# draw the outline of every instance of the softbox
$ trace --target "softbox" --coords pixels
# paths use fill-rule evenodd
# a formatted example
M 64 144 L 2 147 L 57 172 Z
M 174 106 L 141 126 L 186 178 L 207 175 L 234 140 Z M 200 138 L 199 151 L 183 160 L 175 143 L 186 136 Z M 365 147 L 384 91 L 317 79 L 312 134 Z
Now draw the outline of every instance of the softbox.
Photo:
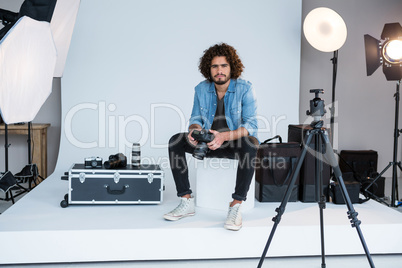
M 3 119 L 7 124 L 32 121 L 51 92 L 52 88 L 53 75 L 57 58 L 56 48 L 53 39 L 49 23 L 44 21 L 37 21 L 26 16 L 20 18 L 0 42 L 0 112 Z

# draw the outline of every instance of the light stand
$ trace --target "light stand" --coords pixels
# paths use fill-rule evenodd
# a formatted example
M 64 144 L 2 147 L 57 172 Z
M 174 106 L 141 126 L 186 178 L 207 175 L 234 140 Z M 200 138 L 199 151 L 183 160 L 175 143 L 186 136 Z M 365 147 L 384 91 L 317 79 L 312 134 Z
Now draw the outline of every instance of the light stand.
M 397 166 L 402 171 L 401 161 L 397 162 L 398 144 L 398 139 L 402 130 L 398 129 L 399 117 L 399 113 L 400 91 L 400 84 L 401 80 L 398 80 L 396 87 L 396 93 L 394 94 L 395 100 L 395 115 L 394 132 L 393 155 L 393 161 L 388 164 L 377 176 L 363 191 L 368 194 L 368 196 L 388 206 L 397 207 L 401 205 L 396 203 L 397 200 L 399 200 L 399 196 L 397 176 Z M 373 193 L 368 190 L 392 165 L 392 178 L 391 199 L 391 203 L 389 204 L 384 201 Z
M 330 141 L 332 146 L 334 146 L 333 139 L 334 139 L 334 135 L 335 107 L 335 96 L 336 80 L 337 74 L 338 54 L 338 50 L 335 50 L 333 53 L 333 58 L 331 59 L 333 66 L 332 86 L 332 105 L 330 109 L 329 107 L 330 113 Z
M 44 178 L 40 176 L 38 170 L 37 165 L 32 163 L 32 149 L 31 151 L 32 146 L 31 133 L 32 126 L 32 122 L 28 122 L 28 137 L 27 141 L 28 149 L 28 163 L 21 171 L 21 172 L 15 174 L 15 177 L 21 180 L 27 181 L 28 183 L 28 191 L 32 190 L 33 189 L 32 184 L 33 183 L 35 188 L 37 185 L 37 179 L 40 178 L 44 181 Z
M 6 123 L 5 126 L 5 146 L 4 144 L 5 150 L 5 173 L 3 174 L 7 174 L 8 171 L 9 173 L 8 166 L 8 149 L 10 145 L 8 142 L 8 127 Z M 11 188 L 10 190 L 5 192 L 6 195 L 4 200 L 7 201 L 11 200 L 13 204 L 15 203 L 12 191 L 11 192 Z M 15 178 L 14 181 L 12 182 L 15 186 L 16 183 Z M 9 194 L 10 196 L 10 197 L 8 196 Z
M 8 155 L 9 157 L 8 148 L 11 146 L 8 142 L 8 126 L 9 125 L 5 124 L 5 170 L 4 174 L 0 177 L 0 181 L 4 180 L 2 181 L 4 182 L 0 182 L 1 186 L 0 188 L 4 190 L 5 192 L 5 198 L 0 200 L 9 201 L 11 200 L 14 205 L 15 201 L 14 198 L 17 197 L 23 193 L 28 191 L 29 190 L 20 185 L 12 174 L 8 169 Z M 23 190 L 14 195 L 13 196 L 12 190 L 15 190 L 15 188 Z
M 34 183 L 35 187 L 37 186 L 37 182 L 36 181 L 38 177 L 44 180 L 44 179 L 38 172 L 38 170 L 37 165 L 32 163 L 32 155 L 31 144 L 32 146 L 31 140 L 31 136 L 32 122 L 28 122 L 28 137 L 27 141 L 28 145 L 28 165 L 24 168 L 28 168 L 30 173 L 28 179 L 29 186 L 29 190 L 33 189 L 32 188 L 32 182 Z
M 398 127 L 399 119 L 400 84 L 402 77 L 402 26 L 398 23 L 389 23 L 384 25 L 380 38 L 386 41 L 382 42 L 369 35 L 364 35 L 366 62 L 367 77 L 371 75 L 382 65 L 384 75 L 388 81 L 397 81 L 396 85 L 395 102 L 395 117 L 394 130 L 393 153 L 393 161 L 389 163 L 387 167 L 382 171 L 378 175 L 364 190 L 368 195 L 370 197 L 388 206 L 395 207 L 400 206 L 396 203 L 399 198 L 397 178 L 398 180 L 397 167 L 402 171 L 401 162 L 397 162 L 398 141 L 401 131 Z M 392 165 L 392 178 L 391 203 L 388 204 L 377 196 L 368 190 Z
M 335 93 L 338 58 L 338 50 L 342 47 L 346 40 L 347 34 L 347 30 L 346 25 L 341 16 L 334 11 L 328 8 L 320 7 L 309 12 L 304 21 L 303 28 L 304 33 L 307 40 L 310 44 L 312 46 L 316 49 L 323 52 L 333 52 L 333 57 L 331 60 L 333 65 L 332 88 L 332 102 L 330 110 L 331 114 L 330 125 L 330 142 L 333 147 L 334 132 L 335 102 Z

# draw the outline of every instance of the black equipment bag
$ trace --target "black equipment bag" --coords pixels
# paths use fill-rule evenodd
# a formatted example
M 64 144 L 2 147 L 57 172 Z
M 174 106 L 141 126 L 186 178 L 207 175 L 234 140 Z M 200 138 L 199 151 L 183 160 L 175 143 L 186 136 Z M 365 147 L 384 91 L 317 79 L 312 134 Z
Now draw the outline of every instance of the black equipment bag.
M 263 202 L 281 202 L 289 185 L 294 170 L 301 153 L 300 144 L 296 143 L 282 143 L 282 140 L 280 136 L 276 136 L 265 141 L 260 145 L 257 153 L 256 170 L 255 196 L 258 201 Z M 289 201 L 294 202 L 298 200 L 299 176 L 298 176 L 290 197 Z M 267 142 L 278 138 L 280 143 L 269 143 Z
M 359 176 L 362 178 L 366 178 L 371 177 L 372 173 L 377 172 L 378 155 L 377 151 L 371 150 L 342 150 L 339 155 L 340 157 L 339 166 L 342 173 L 347 172 L 351 172 L 358 173 L 354 174 Z
M 0 176 L 0 189 L 5 192 L 7 192 L 15 186 L 16 186 L 17 182 L 15 178 L 11 172 L 9 171 L 6 172 Z
M 377 151 L 371 150 L 342 150 L 339 155 L 339 165 L 341 170 L 343 174 L 351 173 L 354 176 L 345 176 L 344 180 L 356 181 L 360 182 L 361 186 L 361 191 L 367 196 L 364 190 L 368 185 L 372 184 L 368 189 L 368 191 L 378 197 L 384 197 L 384 190 L 385 178 L 383 177 L 378 178 L 374 183 L 373 181 L 378 175 L 377 171 L 378 155 Z
M 352 203 L 360 203 L 365 202 L 359 198 L 360 188 L 360 183 L 356 181 L 344 181 L 349 197 Z M 345 204 L 345 202 L 339 185 L 338 182 L 335 182 L 330 184 L 330 195 L 334 204 Z
M 308 152 L 307 153 L 300 171 L 299 199 L 299 201 L 306 202 L 318 202 L 320 197 L 316 197 L 315 176 L 315 156 Z M 302 124 L 298 125 L 288 125 L 288 142 L 295 142 L 299 143 L 304 146 L 303 142 L 308 130 L 314 129 L 309 125 L 305 125 Z M 330 166 L 323 161 L 322 179 L 323 185 L 323 189 L 324 193 L 328 193 L 329 186 L 330 180 Z M 310 144 L 310 148 L 315 149 L 314 138 Z
M 384 194 L 385 188 L 385 177 L 381 177 L 377 178 L 378 174 L 378 173 L 374 172 L 376 173 L 372 173 L 371 177 L 367 178 L 362 184 L 362 188 L 363 194 L 367 195 L 368 198 L 370 195 L 369 193 L 368 196 L 365 192 L 365 188 L 370 185 L 372 185 L 366 190 L 368 191 L 372 194 L 379 198 L 381 198 L 385 197 L 385 192 Z

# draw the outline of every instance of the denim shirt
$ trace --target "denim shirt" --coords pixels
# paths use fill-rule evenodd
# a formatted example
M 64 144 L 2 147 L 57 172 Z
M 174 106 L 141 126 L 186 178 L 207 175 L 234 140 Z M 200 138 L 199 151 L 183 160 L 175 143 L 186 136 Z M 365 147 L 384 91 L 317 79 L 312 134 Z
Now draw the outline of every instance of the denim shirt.
M 231 79 L 228 89 L 224 97 L 225 113 L 227 124 L 230 130 L 236 130 L 241 127 L 243 127 L 248 131 L 249 135 L 257 138 L 257 132 L 258 128 L 256 116 L 257 105 L 255 93 L 251 83 L 241 79 Z M 190 125 L 197 124 L 206 130 L 211 128 L 217 107 L 217 96 L 215 88 L 215 84 L 205 80 L 195 87 L 194 103 L 190 120 Z

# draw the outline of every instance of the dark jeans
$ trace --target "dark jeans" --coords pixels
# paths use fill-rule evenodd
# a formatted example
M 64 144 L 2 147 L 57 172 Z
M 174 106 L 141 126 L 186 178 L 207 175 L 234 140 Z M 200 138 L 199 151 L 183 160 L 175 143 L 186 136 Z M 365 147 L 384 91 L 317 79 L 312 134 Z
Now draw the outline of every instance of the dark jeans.
M 256 138 L 251 136 L 247 136 L 234 141 L 224 142 L 221 147 L 216 150 L 209 150 L 205 157 L 210 158 L 221 158 L 238 159 L 238 164 L 235 191 L 232 195 L 232 198 L 241 201 L 246 200 L 247 193 L 249 189 L 253 175 L 255 166 L 255 160 L 258 148 L 258 142 Z M 177 194 L 180 197 L 192 193 L 190 186 L 188 175 L 188 167 L 185 155 L 186 152 L 192 154 L 195 148 L 192 144 L 188 142 L 188 133 L 178 133 L 169 140 L 169 156 L 170 164 L 176 186 Z

